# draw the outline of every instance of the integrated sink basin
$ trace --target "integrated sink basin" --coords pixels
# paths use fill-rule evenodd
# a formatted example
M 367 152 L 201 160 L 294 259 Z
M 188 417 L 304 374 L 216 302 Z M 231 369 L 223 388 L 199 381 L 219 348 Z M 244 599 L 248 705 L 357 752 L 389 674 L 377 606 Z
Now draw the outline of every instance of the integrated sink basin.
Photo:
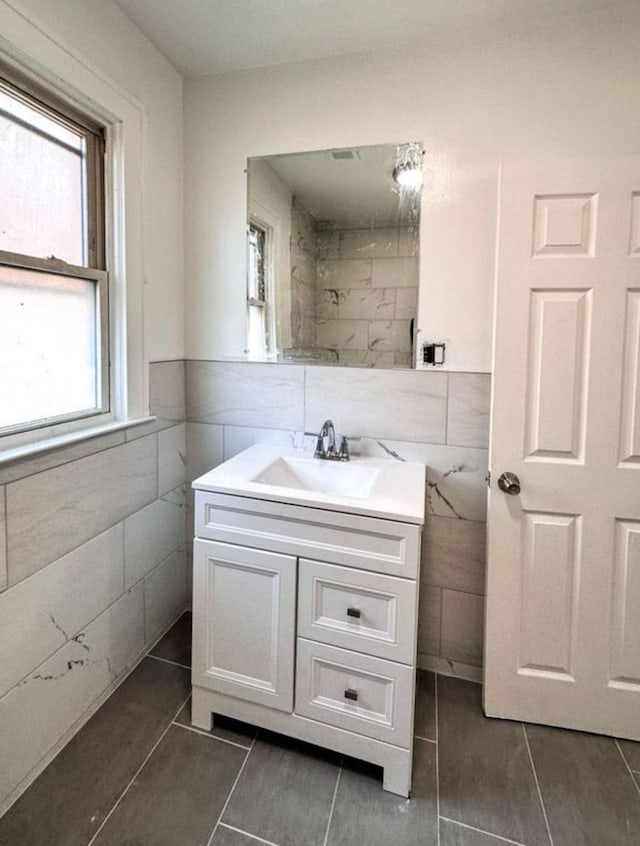
M 285 488 L 354 497 L 365 497 L 369 495 L 374 481 L 380 472 L 379 468 L 366 465 L 357 461 L 341 462 L 323 460 L 312 457 L 288 457 L 280 456 L 253 478 L 253 482 Z
M 425 496 L 425 465 L 395 459 L 353 455 L 350 461 L 331 461 L 315 458 L 312 452 L 257 443 L 192 482 L 195 489 L 320 508 L 335 511 L 372 516 L 420 524 L 424 522 Z

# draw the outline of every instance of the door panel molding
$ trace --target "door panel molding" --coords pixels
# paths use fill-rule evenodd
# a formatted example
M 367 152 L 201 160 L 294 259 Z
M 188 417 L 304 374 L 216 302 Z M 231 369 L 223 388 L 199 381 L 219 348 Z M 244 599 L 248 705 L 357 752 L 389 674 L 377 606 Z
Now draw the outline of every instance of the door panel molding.
M 523 515 L 522 543 L 521 624 L 518 674 L 539 675 L 575 683 L 574 663 L 577 628 L 580 580 L 581 520 L 580 515 L 565 515 L 526 511 Z
M 615 536 L 614 577 L 612 611 L 612 639 L 610 681 L 619 686 L 632 687 L 640 692 L 640 521 L 617 520 Z
M 619 459 L 623 465 L 640 465 L 640 289 L 629 288 L 626 292 L 626 308 L 623 375 L 621 422 Z

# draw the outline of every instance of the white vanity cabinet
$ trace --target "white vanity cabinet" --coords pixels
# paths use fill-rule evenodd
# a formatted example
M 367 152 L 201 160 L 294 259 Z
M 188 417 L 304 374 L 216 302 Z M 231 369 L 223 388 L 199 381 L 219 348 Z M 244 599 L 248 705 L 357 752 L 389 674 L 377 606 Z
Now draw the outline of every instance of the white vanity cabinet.
M 415 684 L 419 559 L 421 526 L 415 523 L 199 489 L 197 480 L 195 505 L 193 661 L 192 724 L 208 730 L 219 713 L 383 766 L 385 789 L 406 797 L 410 792 Z

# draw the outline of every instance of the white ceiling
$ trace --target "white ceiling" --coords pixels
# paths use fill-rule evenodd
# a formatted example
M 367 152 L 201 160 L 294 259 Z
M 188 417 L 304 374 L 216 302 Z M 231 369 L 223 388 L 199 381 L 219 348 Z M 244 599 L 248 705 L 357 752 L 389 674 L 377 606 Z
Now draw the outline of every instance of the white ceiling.
M 326 58 L 406 45 L 427 38 L 439 39 L 499 24 L 516 26 L 540 20 L 635 4 L 638 0 L 116 0 L 117 4 L 184 76 L 201 76 L 247 68 Z
M 397 148 L 394 144 L 350 148 L 353 158 L 336 160 L 329 150 L 267 157 L 263 159 L 295 195 L 302 208 L 312 213 L 317 221 L 323 221 L 339 228 L 364 228 L 405 225 L 416 222 L 410 213 L 416 208 L 407 201 L 406 192 L 402 203 L 399 190 L 392 177 L 397 155 Z

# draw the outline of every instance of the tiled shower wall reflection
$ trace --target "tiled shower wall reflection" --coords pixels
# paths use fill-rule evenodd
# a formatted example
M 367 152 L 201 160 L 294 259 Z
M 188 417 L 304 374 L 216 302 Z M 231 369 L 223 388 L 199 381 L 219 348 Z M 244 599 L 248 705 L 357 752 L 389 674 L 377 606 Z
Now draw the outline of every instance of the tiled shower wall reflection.
M 74 445 L 0 467 L 0 779 L 0 814 L 106 697 L 156 639 L 182 611 L 188 600 L 185 535 L 185 408 L 184 361 L 172 361 L 150 365 L 150 404 L 157 421 L 84 441 Z
M 366 453 L 427 464 L 427 512 L 422 555 L 419 626 L 419 665 L 479 679 L 482 661 L 489 404 L 490 376 L 478 374 L 288 365 L 186 361 L 188 478 L 192 479 L 255 442 L 301 446 L 304 431 L 318 431 L 324 419 L 331 416 L 339 433 L 363 438 L 354 448 Z
M 317 231 L 318 259 L 316 267 L 317 304 L 316 346 L 336 350 L 340 364 L 383 368 L 411 366 L 412 352 L 411 322 L 417 312 L 418 259 L 417 254 L 417 229 L 408 227 Z

